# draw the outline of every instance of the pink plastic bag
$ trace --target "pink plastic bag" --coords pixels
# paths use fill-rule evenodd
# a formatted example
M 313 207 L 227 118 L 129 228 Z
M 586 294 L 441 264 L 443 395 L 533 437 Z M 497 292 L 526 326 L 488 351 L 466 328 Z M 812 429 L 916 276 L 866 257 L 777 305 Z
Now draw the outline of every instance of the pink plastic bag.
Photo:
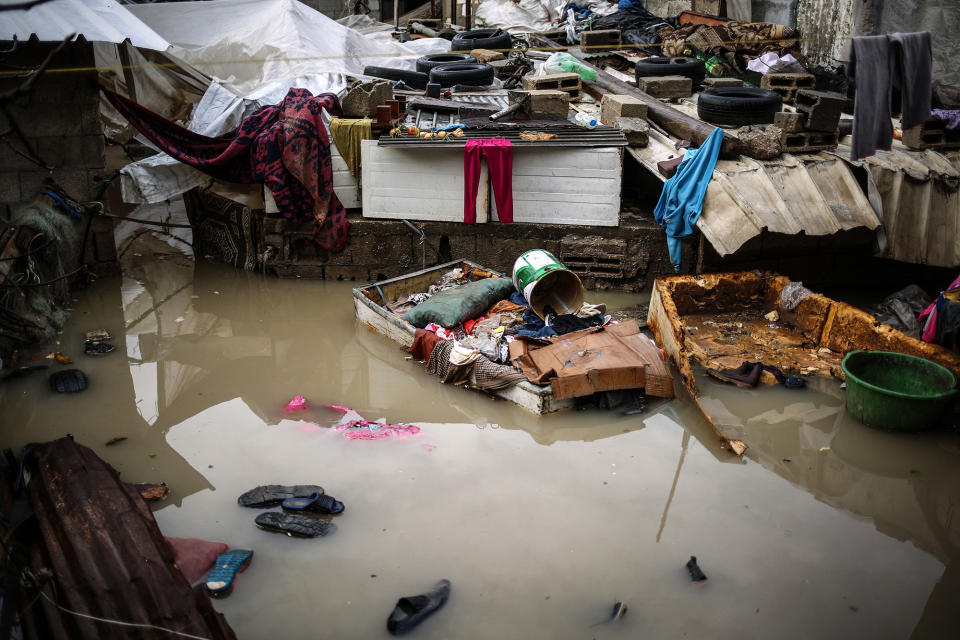
M 307 400 L 301 395 L 297 395 L 290 401 L 285 405 L 285 411 L 294 411 L 305 410 L 308 408 L 307 404 Z

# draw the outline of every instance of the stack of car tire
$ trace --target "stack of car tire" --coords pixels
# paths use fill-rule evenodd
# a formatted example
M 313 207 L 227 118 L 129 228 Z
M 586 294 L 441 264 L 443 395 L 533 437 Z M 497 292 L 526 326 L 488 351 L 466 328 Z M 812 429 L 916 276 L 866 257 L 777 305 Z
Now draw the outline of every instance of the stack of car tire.
M 484 49 L 505 52 L 512 47 L 512 39 L 508 33 L 499 29 L 480 29 L 459 32 L 451 39 L 451 53 L 431 54 L 420 57 L 416 63 L 416 71 L 412 71 L 388 67 L 369 66 L 364 69 L 364 75 L 403 82 L 413 89 L 425 89 L 428 82 L 435 82 L 444 87 L 459 85 L 487 87 L 493 84 L 495 73 L 493 67 L 488 64 L 480 63 L 471 55 L 463 52 L 478 49 Z
M 782 104 L 781 96 L 775 92 L 763 89 L 744 87 L 718 87 L 705 90 L 699 93 L 697 104 L 698 117 L 705 122 L 721 125 L 737 126 L 772 123 L 776 112 L 780 111 Z M 694 88 L 702 84 L 705 78 L 705 67 L 703 62 L 697 58 L 683 57 L 650 57 L 638 61 L 635 66 L 635 74 L 638 81 L 644 77 L 659 77 L 673 75 L 690 77 Z

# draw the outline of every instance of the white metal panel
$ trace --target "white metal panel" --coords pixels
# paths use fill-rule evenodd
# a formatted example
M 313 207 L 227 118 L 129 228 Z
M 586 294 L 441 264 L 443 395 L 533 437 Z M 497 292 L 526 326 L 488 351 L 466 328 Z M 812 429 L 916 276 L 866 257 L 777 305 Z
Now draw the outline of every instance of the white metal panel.
M 26 10 L 13 10 L 0 12 L 0 40 L 8 40 L 16 36 L 18 40 L 27 41 L 34 35 L 41 41 L 52 42 L 61 41 L 70 34 L 74 33 L 90 42 L 104 42 L 119 43 L 129 38 L 134 46 L 161 51 L 165 51 L 170 45 L 165 39 L 114 0 L 54 0 Z
M 345 161 L 336 146 L 331 139 L 330 149 L 333 174 L 333 181 L 334 191 L 344 207 L 348 209 L 361 207 L 362 203 L 358 197 L 357 190 L 357 180 L 351 173 Z
M 362 144 L 362 161 L 361 165 L 363 210 L 363 217 L 433 221 L 462 222 L 464 193 L 463 148 L 439 148 L 427 150 L 401 146 L 379 147 L 376 140 L 364 140 Z M 487 220 L 486 202 L 489 184 L 482 171 L 478 191 L 477 222 Z
M 548 224 L 566 224 L 600 226 L 618 226 L 619 220 L 622 173 L 622 158 L 619 148 L 531 148 L 515 147 L 513 161 L 513 222 Z M 492 211 L 496 217 L 496 204 L 491 202 Z

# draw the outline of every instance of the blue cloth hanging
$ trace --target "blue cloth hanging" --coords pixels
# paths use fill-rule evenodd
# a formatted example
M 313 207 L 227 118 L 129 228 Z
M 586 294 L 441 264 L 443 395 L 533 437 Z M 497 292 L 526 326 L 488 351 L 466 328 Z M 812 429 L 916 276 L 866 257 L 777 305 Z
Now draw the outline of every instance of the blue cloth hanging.
M 679 271 L 681 260 L 681 245 L 680 238 L 690 235 L 702 211 L 703 199 L 712 175 L 723 142 L 723 130 L 717 126 L 699 148 L 687 150 L 674 176 L 665 182 L 662 193 L 654 212 L 655 221 L 666 230 L 669 255 L 675 269 Z

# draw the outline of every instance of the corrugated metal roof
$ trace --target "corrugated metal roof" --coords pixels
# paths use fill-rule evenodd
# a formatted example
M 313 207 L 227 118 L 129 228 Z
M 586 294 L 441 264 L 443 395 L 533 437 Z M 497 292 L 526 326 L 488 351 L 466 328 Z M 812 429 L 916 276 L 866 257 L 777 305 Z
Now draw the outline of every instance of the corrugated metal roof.
M 707 191 L 697 226 L 721 257 L 735 252 L 745 243 L 765 230 L 786 234 L 827 235 L 861 226 L 872 230 L 880 226 L 880 220 L 846 162 L 832 153 L 798 155 L 784 154 L 775 160 L 761 161 L 742 156 L 735 160 L 719 160 Z M 673 139 L 651 129 L 650 144 L 645 148 L 630 148 L 629 153 L 661 180 L 666 180 L 657 170 L 657 162 L 677 155 Z
M 18 40 L 24 41 L 34 37 L 41 41 L 61 41 L 72 32 L 91 42 L 103 42 L 120 43 L 129 38 L 134 46 L 163 51 L 170 46 L 168 42 L 122 6 L 113 0 L 53 0 L 30 9 L 0 12 L 0 40 L 12 40 L 15 35 Z
M 960 267 L 960 166 L 960 151 L 909 151 L 899 142 L 895 142 L 892 151 L 878 151 L 875 155 L 853 164 L 866 167 L 875 182 L 882 205 L 883 231 L 880 237 L 880 256 L 904 262 L 944 267 Z M 840 146 L 836 154 L 849 158 L 850 147 Z

